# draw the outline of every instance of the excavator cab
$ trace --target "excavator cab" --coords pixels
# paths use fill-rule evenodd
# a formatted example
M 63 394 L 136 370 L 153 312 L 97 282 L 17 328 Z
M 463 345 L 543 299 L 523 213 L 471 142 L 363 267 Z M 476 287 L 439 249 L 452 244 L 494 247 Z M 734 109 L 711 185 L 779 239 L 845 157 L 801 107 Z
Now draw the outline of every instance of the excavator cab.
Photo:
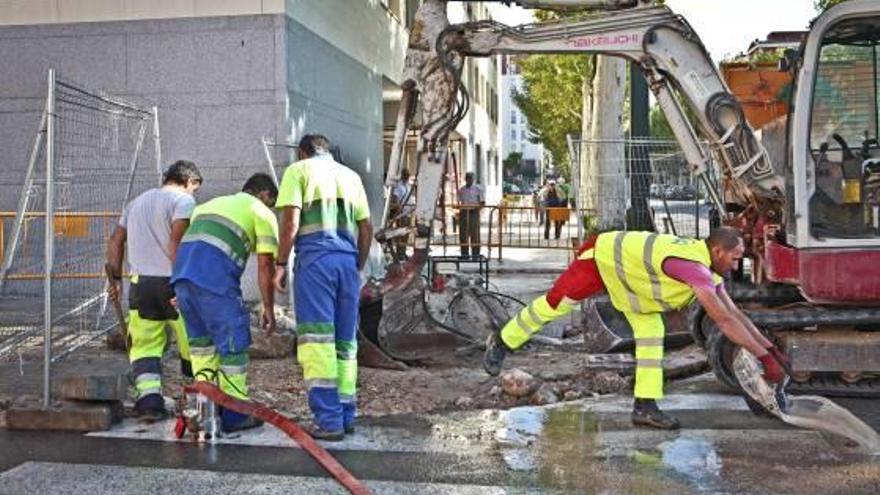
M 877 60 L 880 41 L 880 12 L 864 17 L 843 19 L 830 26 L 821 40 L 815 62 L 808 140 L 808 166 L 813 172 L 805 175 L 814 179 L 806 185 L 812 191 L 808 208 L 810 236 L 817 239 L 874 239 L 880 237 L 880 219 L 878 219 L 877 174 L 880 169 L 880 146 L 878 142 L 878 86 Z
M 878 139 L 880 118 L 880 1 L 853 0 L 828 10 L 816 20 L 800 51 L 788 125 L 787 188 L 788 193 L 785 238 L 767 244 L 767 276 L 772 281 L 798 285 L 805 298 L 811 302 L 831 304 L 880 304 L 880 245 L 880 145 Z

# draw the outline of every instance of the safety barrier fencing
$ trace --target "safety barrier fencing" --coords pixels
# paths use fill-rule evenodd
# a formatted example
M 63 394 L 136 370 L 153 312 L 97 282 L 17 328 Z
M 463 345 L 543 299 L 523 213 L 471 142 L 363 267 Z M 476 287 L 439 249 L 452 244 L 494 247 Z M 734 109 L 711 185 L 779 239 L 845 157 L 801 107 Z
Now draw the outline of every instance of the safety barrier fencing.
M 162 164 L 157 109 L 138 106 L 107 94 L 69 81 L 49 69 L 45 106 L 40 116 L 28 161 L 23 168 L 0 170 L 0 182 L 6 187 L 20 187 L 20 192 L 14 212 L 0 213 L 0 362 L 18 359 L 23 373 L 42 361 L 42 405 L 47 409 L 51 403 L 53 363 L 95 342 L 118 324 L 106 309 L 107 302 L 104 270 L 107 242 L 127 201 L 160 182 Z
M 551 207 L 488 205 L 479 208 L 479 242 L 466 241 L 461 237 L 463 229 L 466 233 L 469 227 L 467 215 L 461 215 L 462 211 L 473 211 L 474 205 L 451 205 L 446 208 L 447 221 L 441 224 L 435 233 L 434 244 L 440 247 L 444 255 L 454 254 L 454 249 L 461 253 L 463 246 L 469 247 L 468 253 L 472 254 L 472 246 L 478 246 L 481 254 L 502 262 L 504 258 L 504 249 L 520 249 L 573 250 L 582 243 L 586 235 L 596 231 L 598 213 L 593 209 L 582 208 L 578 210 L 570 207 Z M 656 232 L 697 237 L 708 234 L 708 207 L 702 199 L 678 200 L 651 198 L 648 209 L 650 223 Z

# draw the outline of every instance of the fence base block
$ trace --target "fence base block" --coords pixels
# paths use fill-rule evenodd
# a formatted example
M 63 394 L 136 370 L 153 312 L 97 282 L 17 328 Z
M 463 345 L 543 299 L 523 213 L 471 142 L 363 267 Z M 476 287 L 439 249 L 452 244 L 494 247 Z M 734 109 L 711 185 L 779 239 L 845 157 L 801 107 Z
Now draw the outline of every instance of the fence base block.
M 59 406 L 46 410 L 33 406 L 14 406 L 6 411 L 6 428 L 13 430 L 41 430 L 64 431 L 102 431 L 109 430 L 115 420 L 121 416 L 122 406 L 120 402 L 64 402 Z
M 59 388 L 60 398 L 68 400 L 87 401 L 121 401 L 127 399 L 129 382 L 127 375 L 120 374 L 118 375 L 67 376 L 62 379 Z

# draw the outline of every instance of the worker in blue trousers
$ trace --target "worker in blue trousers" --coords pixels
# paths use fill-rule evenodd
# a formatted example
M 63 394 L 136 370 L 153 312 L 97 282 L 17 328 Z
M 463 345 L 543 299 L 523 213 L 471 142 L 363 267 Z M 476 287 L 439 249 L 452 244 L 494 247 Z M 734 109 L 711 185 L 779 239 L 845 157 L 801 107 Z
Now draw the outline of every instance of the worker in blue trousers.
M 248 400 L 247 378 L 248 350 L 251 343 L 250 314 L 243 300 L 240 280 L 251 254 L 256 253 L 258 280 L 262 300 L 261 325 L 268 335 L 275 330 L 273 282 L 278 241 L 277 218 L 271 208 L 277 199 L 277 189 L 271 177 L 265 174 L 255 174 L 245 182 L 242 192 L 215 198 L 196 208 L 190 225 L 182 239 L 175 263 L 172 278 L 178 306 L 187 323 L 187 333 L 195 379 L 216 382 L 224 393 L 241 400 Z M 221 412 L 221 427 L 225 433 L 260 426 L 263 421 L 224 408 Z
M 277 205 L 282 211 L 281 231 L 275 285 L 279 291 L 286 291 L 286 266 L 292 247 L 296 246 L 296 263 L 294 269 L 294 302 L 297 321 L 297 355 L 308 391 L 308 401 L 314 416 L 314 424 L 309 431 L 314 438 L 330 441 L 341 441 L 346 433 L 353 433 L 356 410 L 357 348 L 356 330 L 358 321 L 360 278 L 359 272 L 366 262 L 372 238 L 372 226 L 369 219 L 369 207 L 363 185 L 358 174 L 332 159 L 328 138 L 315 134 L 303 136 L 298 146 L 299 160 L 288 167 L 282 179 Z

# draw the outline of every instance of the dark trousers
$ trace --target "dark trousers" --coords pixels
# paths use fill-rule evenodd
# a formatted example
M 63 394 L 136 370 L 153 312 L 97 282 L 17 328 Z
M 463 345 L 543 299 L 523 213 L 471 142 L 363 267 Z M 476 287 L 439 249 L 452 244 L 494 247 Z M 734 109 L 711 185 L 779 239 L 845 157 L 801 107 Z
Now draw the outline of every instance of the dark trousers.
M 554 224 L 555 232 L 555 239 L 560 239 L 562 227 L 565 222 L 559 221 L 551 221 L 549 213 L 545 217 L 546 219 L 544 223 L 544 239 L 549 239 L 549 235 L 550 227 L 551 223 Z
M 461 209 L 459 224 L 459 238 L 461 249 L 461 256 L 467 256 L 471 254 L 475 256 L 480 256 L 480 215 L 479 209 Z

